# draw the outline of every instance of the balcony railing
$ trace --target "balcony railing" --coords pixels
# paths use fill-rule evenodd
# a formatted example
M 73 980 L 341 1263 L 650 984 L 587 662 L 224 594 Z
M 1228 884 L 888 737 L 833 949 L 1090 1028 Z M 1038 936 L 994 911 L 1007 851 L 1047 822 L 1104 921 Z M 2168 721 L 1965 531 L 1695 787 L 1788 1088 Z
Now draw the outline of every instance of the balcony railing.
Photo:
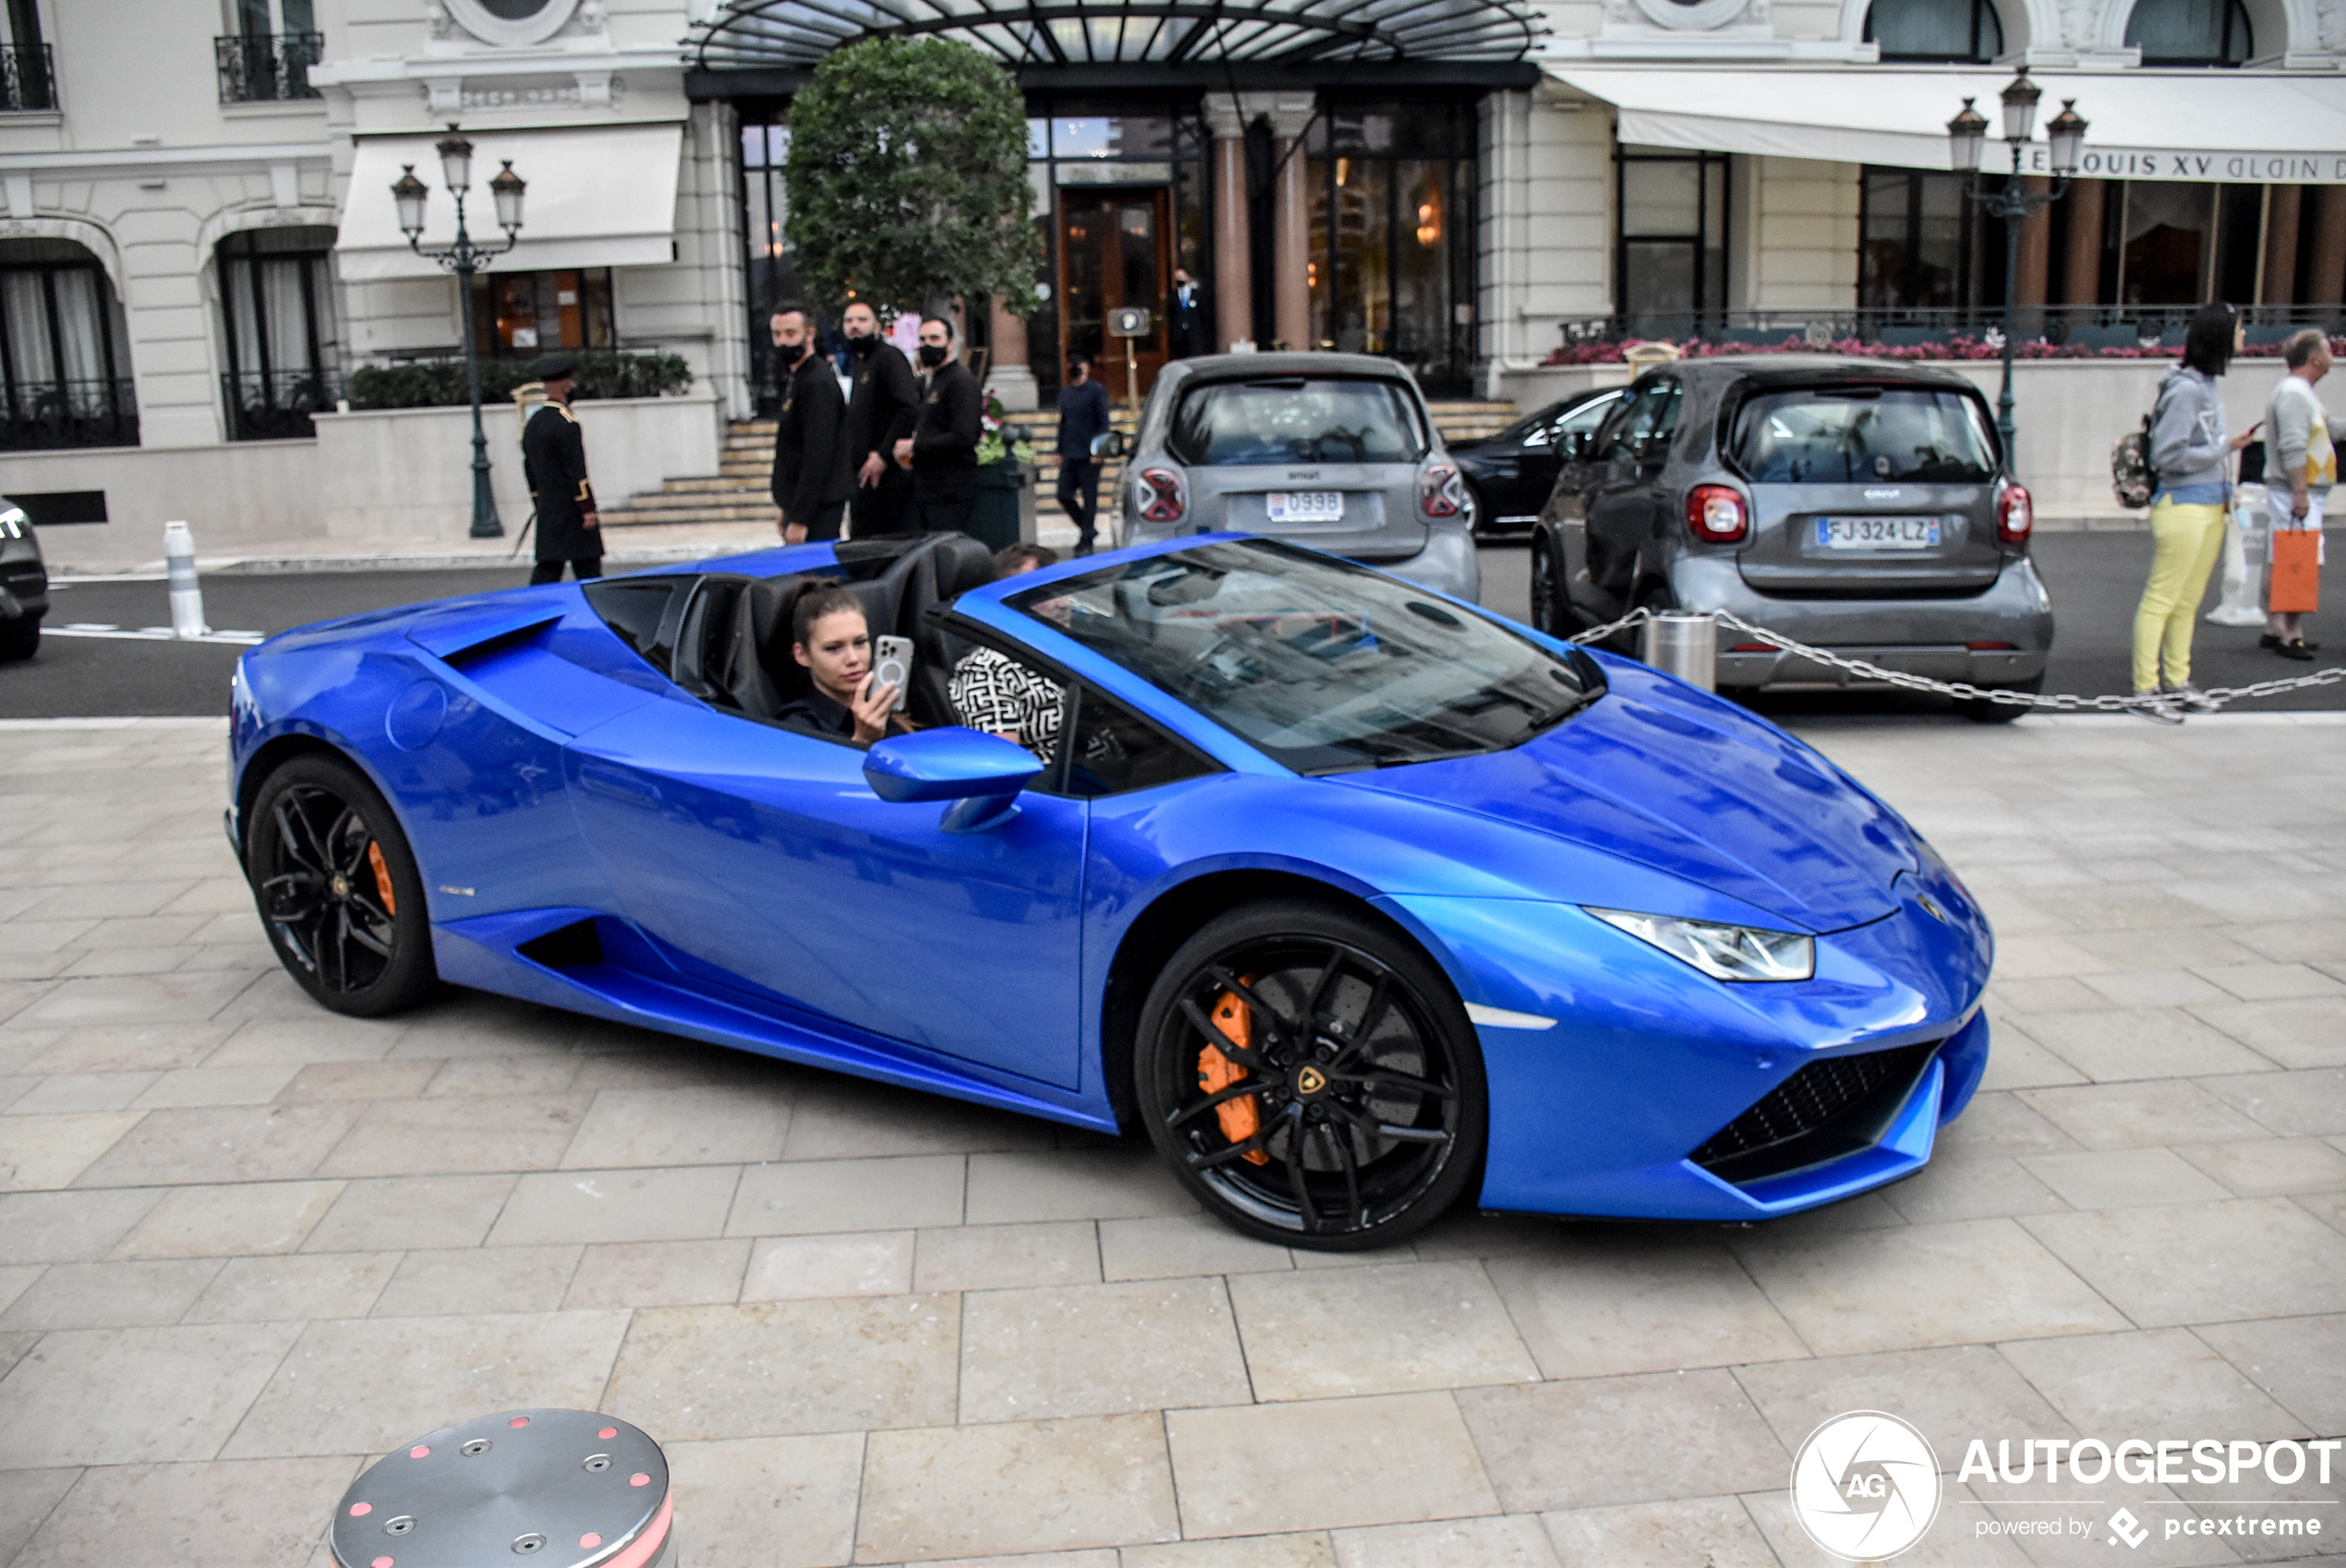
M 340 394 L 337 381 L 325 373 L 309 370 L 284 370 L 267 373 L 247 372 L 222 376 L 231 440 L 276 440 L 308 438 L 315 434 L 311 415 L 332 410 Z
M 139 420 L 132 380 L 126 378 L 25 383 L 0 390 L 0 451 L 25 451 L 66 448 L 139 445 Z
M 46 43 L 29 45 L 0 45 L 0 111 L 46 111 L 57 108 L 54 63 L 50 47 Z
M 322 94 L 308 82 L 308 71 L 320 61 L 323 41 L 321 32 L 305 32 L 278 35 L 249 34 L 215 37 L 215 49 L 222 103 L 318 99 Z
M 1563 356 L 1602 353 L 1605 347 L 1637 340 L 1697 341 L 1715 346 L 1775 349 L 1791 339 L 1819 349 L 1852 343 L 1899 349 L 1922 349 L 1963 340 L 1976 346 L 1999 341 L 2004 320 L 2001 305 L 1966 308 L 1883 308 L 1652 311 L 1573 319 L 1559 322 Z M 2021 343 L 2079 353 L 2178 351 L 2195 306 L 2020 306 L 2014 318 Z M 2346 309 L 2334 303 L 2240 307 L 2251 348 L 2277 344 L 2297 327 L 2316 325 L 2346 332 Z

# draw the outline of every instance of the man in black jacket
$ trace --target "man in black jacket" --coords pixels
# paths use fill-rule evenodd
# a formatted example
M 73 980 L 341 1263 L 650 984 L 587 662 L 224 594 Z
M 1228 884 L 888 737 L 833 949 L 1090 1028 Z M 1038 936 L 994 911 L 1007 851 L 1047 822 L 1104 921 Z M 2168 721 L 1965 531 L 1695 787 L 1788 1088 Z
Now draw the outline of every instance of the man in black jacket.
M 882 335 L 875 309 L 859 300 L 845 308 L 842 323 L 851 356 L 852 393 L 847 404 L 846 447 L 855 476 L 853 527 L 857 538 L 904 532 L 908 528 L 913 483 L 911 475 L 891 459 L 897 442 L 913 435 L 921 397 L 913 372 L 903 352 Z
M 896 444 L 897 460 L 913 470 L 914 513 L 922 532 L 967 532 L 978 494 L 975 448 L 982 430 L 983 395 L 974 376 L 956 358 L 950 320 L 929 315 L 921 323 L 919 353 L 926 381 L 913 434 Z
M 1185 358 L 1212 352 L 1212 338 L 1200 293 L 1188 269 L 1177 266 L 1173 271 L 1173 287 L 1167 301 L 1167 320 L 1171 358 Z
M 770 486 L 778 510 L 778 529 L 787 544 L 839 537 L 845 504 L 853 485 L 844 430 L 845 404 L 830 360 L 817 350 L 816 324 L 805 307 L 790 303 L 777 308 L 770 321 L 778 361 L 784 372 Z
M 530 580 L 534 585 L 560 581 L 566 562 L 578 581 L 599 576 L 602 551 L 596 501 L 588 477 L 581 426 L 569 407 L 575 368 L 573 355 L 555 354 L 542 356 L 533 368 L 549 400 L 533 414 L 525 428 L 522 440 L 525 477 L 536 506 L 536 561 Z

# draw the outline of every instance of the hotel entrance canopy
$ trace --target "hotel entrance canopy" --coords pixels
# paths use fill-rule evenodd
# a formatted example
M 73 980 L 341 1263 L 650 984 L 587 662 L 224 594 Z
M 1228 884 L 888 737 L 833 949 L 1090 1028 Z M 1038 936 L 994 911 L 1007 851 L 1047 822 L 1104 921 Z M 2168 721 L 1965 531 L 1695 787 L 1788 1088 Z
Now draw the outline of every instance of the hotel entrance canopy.
M 1762 67 L 1649 68 L 1548 63 L 1547 74 L 1583 95 L 1615 106 L 1620 143 L 1937 170 L 1950 168 L 1946 123 L 1967 95 L 1993 120 L 2010 69 L 1882 66 L 1812 71 Z M 2346 184 L 2346 88 L 2335 75 L 2206 69 L 2166 71 L 2132 69 L 2120 73 L 2034 73 L 2047 115 L 2070 98 L 2090 127 L 2078 174 L 2090 178 L 2233 183 Z M 2023 173 L 2048 175 L 2048 145 L 2040 135 L 2024 150 Z M 1982 169 L 1993 173 L 2009 168 L 2009 155 L 1991 136 Z

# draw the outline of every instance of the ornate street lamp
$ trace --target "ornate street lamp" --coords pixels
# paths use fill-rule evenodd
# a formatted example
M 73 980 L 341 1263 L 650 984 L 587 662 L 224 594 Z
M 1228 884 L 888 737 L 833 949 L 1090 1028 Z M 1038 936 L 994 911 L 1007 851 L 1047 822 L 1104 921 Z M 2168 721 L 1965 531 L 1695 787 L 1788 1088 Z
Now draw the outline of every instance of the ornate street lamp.
M 469 533 L 475 538 L 501 537 L 503 532 L 496 511 L 481 417 L 481 374 L 474 318 L 472 278 L 484 262 L 512 250 L 517 243 L 526 182 L 513 172 L 509 160 L 489 183 L 497 222 L 507 236 L 504 245 L 492 249 L 473 244 L 466 223 L 466 201 L 471 180 L 472 144 L 452 123 L 448 136 L 436 144 L 446 185 L 456 203 L 456 231 L 453 244 L 447 250 L 423 251 L 420 245 L 429 188 L 405 164 L 402 177 L 390 187 L 398 211 L 400 230 L 407 235 L 412 249 L 454 273 L 459 283 L 462 326 L 472 418 L 473 514 Z
M 2021 188 L 2023 149 L 2030 141 L 2041 90 L 2022 67 L 2001 94 L 2004 139 L 2011 151 L 2011 175 L 2001 191 L 1984 191 L 1977 181 L 1989 123 L 1967 96 L 1959 113 L 1947 123 L 1952 169 L 1971 177 L 1966 195 L 2004 223 L 2006 248 L 2002 335 L 2002 380 L 1998 404 L 1998 426 L 2008 465 L 2014 462 L 2013 368 L 2016 331 L 2019 227 L 2031 216 L 2064 195 L 2078 165 L 2088 123 L 2075 113 L 2073 100 L 2064 100 L 2062 111 L 2046 125 L 2052 185 L 2041 192 Z

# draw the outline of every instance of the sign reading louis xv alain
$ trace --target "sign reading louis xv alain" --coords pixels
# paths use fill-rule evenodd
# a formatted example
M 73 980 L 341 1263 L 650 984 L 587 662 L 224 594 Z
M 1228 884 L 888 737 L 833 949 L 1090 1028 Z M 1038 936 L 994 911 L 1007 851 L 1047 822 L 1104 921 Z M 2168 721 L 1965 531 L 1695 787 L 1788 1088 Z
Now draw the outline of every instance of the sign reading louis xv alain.
M 2088 145 L 2082 152 L 2076 175 L 2087 178 L 2234 183 L 2346 184 L 2346 151 L 2309 150 L 2291 152 L 2098 148 Z M 2024 148 L 2021 166 L 2023 175 L 2050 175 L 2049 148 L 2040 141 Z M 1993 142 L 1982 163 L 1983 172 L 1993 172 L 2008 156 L 2003 144 Z

